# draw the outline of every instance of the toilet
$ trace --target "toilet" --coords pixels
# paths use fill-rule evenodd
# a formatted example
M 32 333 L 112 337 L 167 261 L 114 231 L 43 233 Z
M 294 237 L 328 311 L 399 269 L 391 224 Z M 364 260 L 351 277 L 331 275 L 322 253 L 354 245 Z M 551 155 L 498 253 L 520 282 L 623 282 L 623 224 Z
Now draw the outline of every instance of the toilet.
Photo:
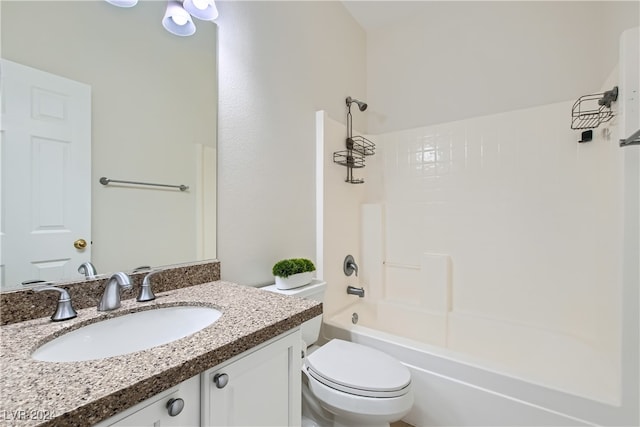
M 302 427 L 329 426 L 389 426 L 389 423 L 399 420 L 410 411 L 414 401 L 409 370 L 397 360 L 383 352 L 363 345 L 338 339 L 334 339 L 319 347 L 315 345 L 320 335 L 322 316 L 317 316 L 301 325 L 303 348 L 308 348 L 302 368 L 303 377 L 302 392 Z M 326 282 L 314 279 L 310 284 L 297 288 L 285 290 L 277 289 L 274 284 L 261 289 L 277 293 L 311 299 L 322 302 L 326 288 Z

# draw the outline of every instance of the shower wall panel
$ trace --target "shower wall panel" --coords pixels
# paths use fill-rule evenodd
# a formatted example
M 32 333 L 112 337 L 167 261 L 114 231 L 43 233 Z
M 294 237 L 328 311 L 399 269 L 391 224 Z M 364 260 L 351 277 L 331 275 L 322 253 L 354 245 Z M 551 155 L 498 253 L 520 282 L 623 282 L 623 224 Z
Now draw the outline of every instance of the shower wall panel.
M 615 121 L 596 130 L 594 141 L 578 144 L 579 134 L 570 130 L 568 122 L 572 102 L 564 102 L 539 107 L 386 134 L 377 136 L 381 162 L 368 173 L 380 173 L 383 190 L 368 190 L 369 194 L 382 193 L 385 266 L 383 292 L 385 301 L 419 307 L 435 313 L 447 311 L 450 317 L 456 315 L 564 334 L 596 348 L 608 357 L 617 353 L 621 288 L 620 267 L 622 227 L 621 153 L 617 143 Z M 424 265 L 424 256 L 446 256 L 450 265 L 447 278 Z M 437 301 L 438 295 L 447 295 L 451 300 Z M 450 322 L 443 322 L 443 328 L 452 327 Z

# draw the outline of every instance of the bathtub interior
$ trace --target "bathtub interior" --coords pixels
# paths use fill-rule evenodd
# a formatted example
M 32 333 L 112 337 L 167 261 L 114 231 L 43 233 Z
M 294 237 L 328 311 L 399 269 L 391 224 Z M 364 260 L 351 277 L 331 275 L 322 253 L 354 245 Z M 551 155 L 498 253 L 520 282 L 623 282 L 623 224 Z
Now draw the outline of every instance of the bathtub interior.
M 474 316 L 452 313 L 444 320 L 438 314 L 400 304 L 360 300 L 325 320 L 325 336 L 329 332 L 332 336 L 351 340 L 350 330 L 370 330 L 375 334 L 381 332 L 388 340 L 427 352 L 452 361 L 547 388 L 611 405 L 620 404 L 620 388 L 616 364 L 580 340 L 553 332 L 528 328 L 522 325 L 510 325 L 488 319 L 482 320 Z M 438 321 L 446 323 L 448 340 L 445 345 L 430 335 Z M 352 321 L 356 313 L 357 322 Z

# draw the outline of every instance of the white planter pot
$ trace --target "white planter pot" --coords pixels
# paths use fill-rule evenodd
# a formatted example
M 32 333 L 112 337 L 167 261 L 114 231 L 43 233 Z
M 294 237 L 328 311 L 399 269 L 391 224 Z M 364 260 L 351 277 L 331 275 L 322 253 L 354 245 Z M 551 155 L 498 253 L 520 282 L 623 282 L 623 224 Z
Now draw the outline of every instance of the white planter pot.
M 307 272 L 295 274 L 289 276 L 285 278 L 279 276 L 275 276 L 275 280 L 276 288 L 283 290 L 295 288 L 309 284 L 313 278 L 315 272 Z

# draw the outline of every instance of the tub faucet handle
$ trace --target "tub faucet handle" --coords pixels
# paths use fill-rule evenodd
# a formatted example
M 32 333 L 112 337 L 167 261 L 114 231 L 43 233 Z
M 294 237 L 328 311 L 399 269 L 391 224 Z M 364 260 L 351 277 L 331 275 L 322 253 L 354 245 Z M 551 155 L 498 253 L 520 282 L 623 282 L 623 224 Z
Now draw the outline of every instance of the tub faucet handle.
M 347 255 L 345 258 L 343 265 L 343 270 L 346 276 L 349 276 L 355 272 L 356 278 L 358 275 L 358 267 L 352 255 Z

